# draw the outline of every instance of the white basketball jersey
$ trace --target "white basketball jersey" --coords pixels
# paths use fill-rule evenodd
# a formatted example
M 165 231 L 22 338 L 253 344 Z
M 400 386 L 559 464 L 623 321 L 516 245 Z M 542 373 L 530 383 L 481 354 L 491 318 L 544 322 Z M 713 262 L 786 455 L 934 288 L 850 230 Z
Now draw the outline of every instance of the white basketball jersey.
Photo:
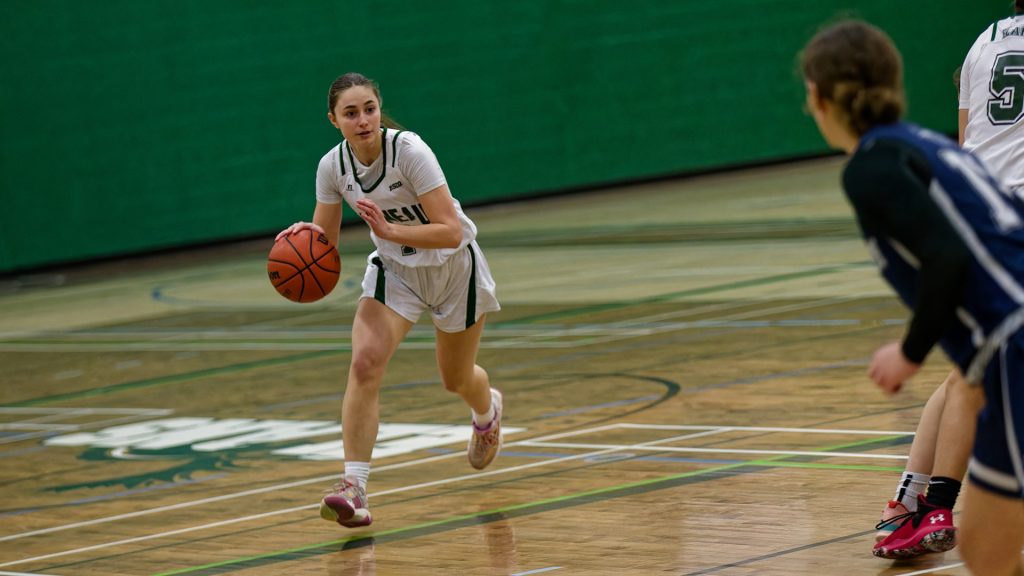
M 443 173 L 433 153 L 423 140 L 411 132 L 382 128 L 382 152 L 370 166 L 361 165 L 346 140 L 333 148 L 321 159 L 317 175 L 317 201 L 324 203 L 338 203 L 343 199 L 355 210 L 355 201 L 361 198 L 373 200 L 382 210 L 388 222 L 399 225 L 414 226 L 428 224 L 429 220 L 419 201 L 419 196 L 446 183 Z M 462 241 L 459 247 L 451 249 L 430 249 L 409 247 L 377 237 L 371 230 L 370 235 L 380 257 L 409 267 L 438 266 L 475 239 L 476 226 L 464 213 L 458 200 L 452 198 L 462 229 Z
M 994 22 L 980 35 L 968 53 L 961 71 L 959 108 L 968 110 L 968 121 L 965 131 L 964 147 L 973 152 L 1010 188 L 1024 188 L 1024 14 Z

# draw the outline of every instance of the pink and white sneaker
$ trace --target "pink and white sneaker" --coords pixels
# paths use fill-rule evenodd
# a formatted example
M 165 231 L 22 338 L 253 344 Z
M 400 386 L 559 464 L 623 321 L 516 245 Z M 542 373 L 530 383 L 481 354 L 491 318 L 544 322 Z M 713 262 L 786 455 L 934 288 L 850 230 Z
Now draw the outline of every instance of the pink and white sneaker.
M 320 506 L 320 515 L 323 519 L 335 522 L 344 527 L 350 528 L 366 526 L 372 524 L 372 518 L 368 509 L 368 500 L 364 488 L 346 479 L 342 479 L 342 481 L 334 485 L 327 495 L 322 498 Z
M 872 553 L 878 557 L 892 559 L 902 559 L 915 557 L 923 554 L 944 552 L 956 547 L 956 530 L 952 521 L 952 510 L 930 505 L 923 496 L 918 495 L 918 511 L 898 515 L 880 523 L 875 527 L 880 530 L 887 523 L 899 524 L 897 528 L 889 535 L 875 545 Z
M 473 433 L 469 441 L 467 451 L 468 459 L 472 467 L 479 470 L 483 469 L 489 465 L 499 453 L 502 445 L 501 418 L 503 412 L 502 395 L 497 389 L 491 388 L 492 404 L 495 408 L 495 416 L 491 423 L 481 429 L 473 422 Z

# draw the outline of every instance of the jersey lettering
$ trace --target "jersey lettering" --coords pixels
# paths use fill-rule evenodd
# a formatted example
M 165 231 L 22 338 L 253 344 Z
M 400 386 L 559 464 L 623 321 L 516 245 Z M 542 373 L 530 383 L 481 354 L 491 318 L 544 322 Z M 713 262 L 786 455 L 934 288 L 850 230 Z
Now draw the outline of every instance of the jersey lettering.
M 995 97 L 988 101 L 988 116 L 993 125 L 1013 124 L 1019 121 L 1024 115 L 1024 52 L 1018 51 L 1002 53 L 996 57 L 994 62 L 990 84 L 990 94 Z

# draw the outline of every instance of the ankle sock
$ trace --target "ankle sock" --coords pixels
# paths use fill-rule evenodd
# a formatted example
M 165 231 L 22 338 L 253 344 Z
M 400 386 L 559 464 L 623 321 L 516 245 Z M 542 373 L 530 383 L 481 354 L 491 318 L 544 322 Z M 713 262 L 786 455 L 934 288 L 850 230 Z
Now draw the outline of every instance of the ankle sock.
M 370 462 L 350 462 L 346 461 L 344 465 L 345 466 L 344 477 L 350 481 L 354 482 L 359 486 L 365 489 L 370 471 Z
M 905 471 L 897 487 L 897 491 L 894 500 L 904 505 L 909 512 L 917 511 L 918 495 L 924 493 L 929 484 L 930 475 L 921 473 L 911 472 Z
M 954 507 L 961 487 L 961 482 L 953 478 L 936 476 L 930 479 L 925 499 L 928 503 L 934 506 L 942 508 L 951 509 Z
M 477 428 L 487 428 L 494 419 L 495 415 L 495 405 L 492 398 L 492 401 L 488 410 L 485 414 L 478 414 L 473 411 L 473 422 L 476 424 Z

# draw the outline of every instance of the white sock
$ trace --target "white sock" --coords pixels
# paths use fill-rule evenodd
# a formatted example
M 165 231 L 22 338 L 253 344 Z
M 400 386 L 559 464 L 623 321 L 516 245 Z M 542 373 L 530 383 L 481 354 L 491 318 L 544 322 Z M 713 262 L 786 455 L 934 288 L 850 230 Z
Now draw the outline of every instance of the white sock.
M 897 491 L 894 500 L 903 504 L 911 512 L 916 511 L 918 502 L 918 495 L 925 492 L 931 477 L 929 474 L 906 472 L 905 470 L 897 487 Z
M 344 477 L 349 480 L 354 482 L 359 486 L 365 489 L 367 484 L 370 471 L 370 462 L 361 462 L 347 461 L 343 464 L 345 468 Z
M 485 414 L 478 414 L 473 411 L 473 421 L 478 428 L 486 428 L 494 420 L 495 414 L 495 405 L 492 397 L 492 401 L 488 410 Z

